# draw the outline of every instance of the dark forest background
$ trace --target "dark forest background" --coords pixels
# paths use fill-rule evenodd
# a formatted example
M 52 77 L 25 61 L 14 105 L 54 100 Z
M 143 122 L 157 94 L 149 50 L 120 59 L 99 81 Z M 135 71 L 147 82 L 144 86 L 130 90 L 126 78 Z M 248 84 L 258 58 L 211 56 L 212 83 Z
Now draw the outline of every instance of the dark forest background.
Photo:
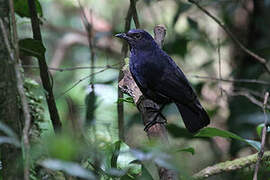
M 168 179 L 172 178 L 183 179 L 231 179 L 235 180 L 248 179 L 270 179 L 269 158 L 268 117 L 269 106 L 268 94 L 270 83 L 270 70 L 268 60 L 270 56 L 270 0 L 264 0 L 152 0 L 6 0 L 0 0 L 0 149 L 0 180 L 33 179 L 148 179 Z M 113 35 L 138 27 L 146 30 L 154 36 L 153 30 L 155 26 L 161 24 L 166 27 L 166 36 L 164 40 L 163 48 L 175 61 L 184 72 L 194 88 L 211 119 L 211 124 L 194 135 L 188 133 L 183 124 L 179 113 L 174 105 L 167 106 L 163 112 L 168 121 L 165 132 L 169 137 L 164 141 L 156 138 L 149 140 L 145 131 L 141 116 L 131 96 L 122 93 L 118 86 L 124 64 L 128 62 L 127 46 Z M 161 169 L 174 171 L 172 177 L 162 175 Z M 255 169 L 259 169 L 258 175 L 254 175 Z

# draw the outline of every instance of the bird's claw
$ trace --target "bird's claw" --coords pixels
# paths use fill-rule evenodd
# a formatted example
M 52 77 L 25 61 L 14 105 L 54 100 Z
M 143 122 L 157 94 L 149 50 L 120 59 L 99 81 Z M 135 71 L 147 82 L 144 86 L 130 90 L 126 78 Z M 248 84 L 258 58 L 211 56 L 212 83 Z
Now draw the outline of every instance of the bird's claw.
M 158 123 L 161 124 L 166 124 L 167 122 L 167 121 L 163 114 L 159 112 L 158 113 L 155 117 L 154 119 L 147 123 L 146 124 L 144 130 L 145 131 L 147 132 L 152 126 Z M 159 115 L 161 118 L 158 118 Z

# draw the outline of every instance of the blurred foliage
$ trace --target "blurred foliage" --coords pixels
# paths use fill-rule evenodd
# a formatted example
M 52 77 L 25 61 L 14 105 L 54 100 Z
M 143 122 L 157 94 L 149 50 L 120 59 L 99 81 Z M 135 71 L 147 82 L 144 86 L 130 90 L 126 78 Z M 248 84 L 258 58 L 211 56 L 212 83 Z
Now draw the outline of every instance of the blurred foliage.
M 5 143 L 14 145 L 18 147 L 20 147 L 20 141 L 19 141 L 17 136 L 13 131 L 13 130 L 8 127 L 8 126 L 1 122 L 0 123 L 0 131 L 2 132 L 1 134 L 3 133 L 7 136 L 0 136 L 0 145 Z M 1 171 L 1 167 L 0 169 Z
M 75 163 L 67 162 L 59 160 L 49 159 L 47 159 L 41 162 L 41 164 L 42 166 L 53 170 L 62 171 L 68 174 L 69 175 L 81 178 L 88 179 L 95 179 L 94 174 L 89 171 L 86 170 L 79 165 L 80 164 Z
M 269 60 L 269 53 L 261 50 L 269 47 L 268 43 L 270 39 L 270 35 L 267 31 L 265 27 L 270 25 L 268 21 L 266 22 L 261 22 L 262 18 L 267 18 L 269 15 L 269 6 L 264 6 L 265 1 L 253 1 L 253 10 L 248 19 L 240 21 L 241 19 L 237 21 L 243 25 L 237 24 L 233 16 L 227 16 L 227 12 L 232 12 L 236 17 L 237 11 L 243 10 L 244 4 L 239 3 L 238 6 L 234 7 L 228 3 L 222 9 L 222 13 L 226 18 L 227 22 L 230 26 L 233 31 L 245 45 L 248 48 L 252 50 L 256 53 Z M 242 136 L 249 138 L 256 136 L 256 132 L 254 130 L 254 126 L 258 125 L 264 121 L 263 114 L 261 111 L 261 108 L 252 103 L 244 97 L 237 97 L 229 99 L 229 103 L 230 115 L 228 119 L 228 127 L 230 131 L 235 132 Z M 239 79 L 242 78 L 251 78 L 256 79 L 269 80 L 269 76 L 264 71 L 262 66 L 257 63 L 254 59 L 239 51 L 235 48 L 231 54 L 232 59 L 231 60 L 232 67 L 242 67 L 240 68 L 232 68 L 232 76 Z M 265 91 L 269 91 L 269 88 L 262 85 L 244 84 L 234 84 L 234 88 L 237 89 L 241 88 L 248 92 L 256 92 L 263 95 Z M 233 142 L 230 149 L 230 153 L 234 156 L 240 151 L 244 144 L 240 144 Z M 245 30 L 249 29 L 249 31 Z
M 37 57 L 37 58 L 40 57 L 44 56 L 46 49 L 43 45 L 41 41 L 36 40 L 29 38 L 24 38 L 26 39 L 21 39 L 19 42 L 20 55 L 30 56 Z
M 44 99 L 40 92 L 41 88 L 39 84 L 35 81 L 31 79 L 27 78 L 24 81 L 24 86 L 26 94 L 26 96 L 28 100 L 28 104 L 30 109 L 31 121 L 31 126 L 29 134 L 30 134 L 30 138 L 33 143 L 38 142 L 42 132 L 45 130 L 41 128 L 41 123 L 45 122 L 44 115 L 43 101 Z
M 261 95 L 270 87 L 239 83 L 225 83 L 196 78 L 192 78 L 190 74 L 215 77 L 219 77 L 218 62 L 218 48 L 221 52 L 221 71 L 223 79 L 242 78 L 258 79 L 268 81 L 269 77 L 258 63 L 239 51 L 222 31 L 200 11 L 184 0 L 166 0 L 160 1 L 150 0 L 138 1 L 137 8 L 140 25 L 150 33 L 156 24 L 165 24 L 167 28 L 167 34 L 164 44 L 164 49 L 179 65 L 187 75 L 212 120 L 211 127 L 202 130 L 194 135 L 189 133 L 184 127 L 179 114 L 174 106 L 169 106 L 164 111 L 168 120 L 168 128 L 170 145 L 165 145 L 158 141 L 148 142 L 147 137 L 143 130 L 141 118 L 131 97 L 126 96 L 122 99 L 117 99 L 117 81 L 118 71 L 117 66 L 109 66 L 119 62 L 121 43 L 112 37 L 113 33 L 123 31 L 129 1 L 86 0 L 81 2 L 86 9 L 91 9 L 89 15 L 95 23 L 94 43 L 97 42 L 94 73 L 94 91 L 89 83 L 90 68 L 76 69 L 78 67 L 89 67 L 91 51 L 87 46 L 87 38 L 83 35 L 84 41 L 77 41 L 69 46 L 60 47 L 63 57 L 59 62 L 54 59 L 61 43 L 73 42 L 72 35 L 83 34 L 84 29 L 81 23 L 81 16 L 77 1 L 54 0 L 36 0 L 37 11 L 42 21 L 44 45 L 35 40 L 31 39 L 30 25 L 27 1 L 15 0 L 15 8 L 18 27 L 20 52 L 23 65 L 33 67 L 37 66 L 36 60 L 29 60 L 29 55 L 34 58 L 45 54 L 49 64 L 52 68 L 76 68 L 74 70 L 51 71 L 53 85 L 57 106 L 64 126 L 62 133 L 54 134 L 46 105 L 42 98 L 43 90 L 37 83 L 39 74 L 37 68 L 25 68 L 26 81 L 24 85 L 29 102 L 32 120 L 31 135 L 32 144 L 31 153 L 31 179 L 66 179 L 70 178 L 95 179 L 119 179 L 123 180 L 138 179 L 157 179 L 157 169 L 154 164 L 176 170 L 180 175 L 182 179 L 190 179 L 190 175 L 212 164 L 256 152 L 261 147 L 259 142 L 264 120 L 262 110 L 243 97 L 230 96 L 230 92 L 239 88 L 243 88 Z M 269 0 L 253 1 L 255 9 L 250 9 L 246 1 L 220 1 L 203 0 L 201 4 L 221 19 L 247 47 L 266 58 L 270 56 L 269 45 L 270 35 L 268 26 L 269 8 Z M 125 114 L 126 142 L 118 141 L 117 116 L 116 106 L 117 102 L 125 102 Z M 212 179 L 250 179 L 253 170 L 249 168 L 216 176 Z M 9 143 L 20 146 L 20 140 L 9 128 L 0 123 L 0 129 L 5 135 L 0 137 L 0 143 Z M 259 172 L 259 177 L 269 173 L 268 165 Z M 220 88 L 228 90 L 228 97 L 220 92 Z M 78 82 L 76 86 L 63 95 L 59 95 Z M 265 145 L 269 149 L 269 141 Z M 105 44 L 110 46 L 101 48 Z M 112 47 L 112 52 L 107 50 Z
M 195 152 L 194 148 L 190 147 L 188 148 L 179 149 L 178 152 L 188 152 L 192 154 L 193 156 L 195 153 Z
M 84 124 L 89 125 L 91 125 L 93 121 L 95 116 L 94 113 L 97 106 L 96 104 L 96 100 L 97 98 L 95 92 L 92 90 L 86 97 L 85 99 L 87 108 L 86 113 L 86 123 Z
M 28 5 L 28 1 L 22 0 L 14 0 L 14 6 L 15 14 L 16 12 L 19 16 L 23 17 L 27 17 L 30 18 L 29 10 Z M 37 10 L 37 14 L 41 17 L 43 16 L 42 8 L 40 3 L 39 0 L 35 0 L 36 10 Z
M 132 97 L 128 97 L 126 98 L 122 98 L 118 99 L 117 103 L 122 102 L 131 103 L 129 104 L 135 105 L 134 101 Z

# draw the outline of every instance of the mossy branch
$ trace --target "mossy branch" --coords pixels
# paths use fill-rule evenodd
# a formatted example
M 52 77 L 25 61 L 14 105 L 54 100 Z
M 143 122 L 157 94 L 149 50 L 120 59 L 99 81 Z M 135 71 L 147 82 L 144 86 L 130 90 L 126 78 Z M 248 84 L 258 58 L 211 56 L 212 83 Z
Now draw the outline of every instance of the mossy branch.
M 196 179 L 202 179 L 207 178 L 214 175 L 220 174 L 224 172 L 229 172 L 233 171 L 247 167 L 252 166 L 250 165 L 256 164 L 258 155 L 258 153 L 244 157 L 240 158 L 230 161 L 228 161 L 216 164 L 217 165 L 207 167 L 199 172 L 193 175 L 193 178 Z M 261 160 L 261 162 L 265 162 L 270 161 L 270 151 L 266 151 L 263 156 Z

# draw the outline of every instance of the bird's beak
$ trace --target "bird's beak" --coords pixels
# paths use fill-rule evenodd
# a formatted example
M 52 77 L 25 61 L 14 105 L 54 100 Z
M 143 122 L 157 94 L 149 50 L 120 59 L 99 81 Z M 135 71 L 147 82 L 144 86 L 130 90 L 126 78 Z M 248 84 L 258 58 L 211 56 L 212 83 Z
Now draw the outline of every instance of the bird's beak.
M 129 41 L 127 40 L 131 40 L 131 37 L 127 36 L 127 34 L 125 33 L 118 33 L 120 34 L 116 34 L 115 37 L 123 39 Z

